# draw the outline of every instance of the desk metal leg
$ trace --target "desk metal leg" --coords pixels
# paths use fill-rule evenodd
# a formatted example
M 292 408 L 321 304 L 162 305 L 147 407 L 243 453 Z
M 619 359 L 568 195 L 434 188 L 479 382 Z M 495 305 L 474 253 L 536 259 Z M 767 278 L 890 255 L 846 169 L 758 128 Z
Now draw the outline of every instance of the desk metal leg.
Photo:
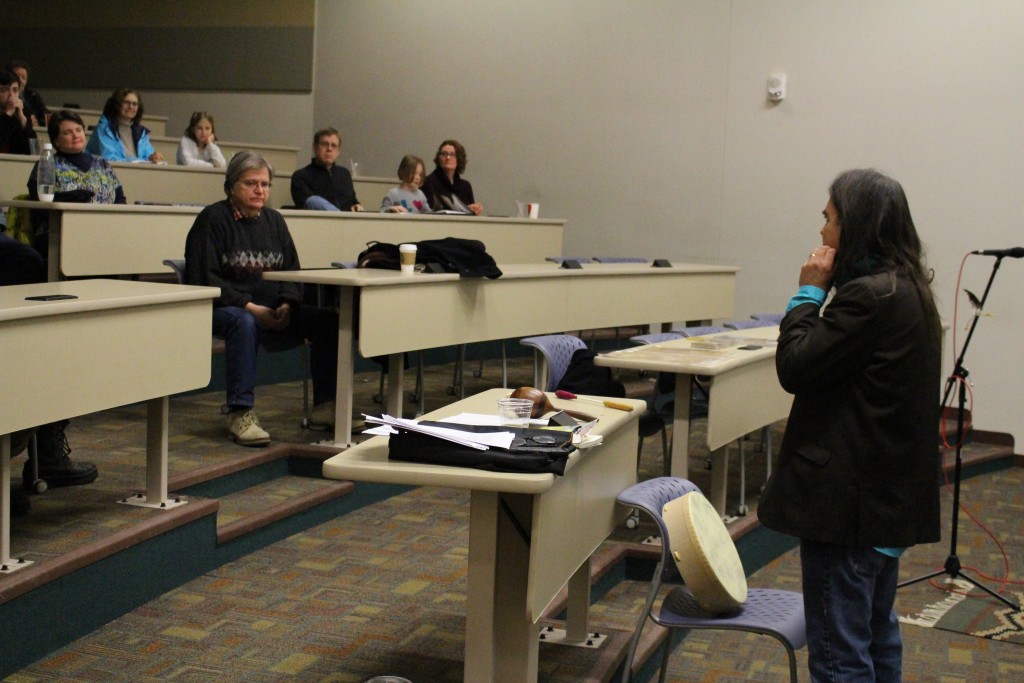
M 586 641 L 590 634 L 589 629 L 589 613 L 591 593 L 590 558 L 570 577 L 568 585 L 567 618 L 566 623 L 566 643 L 581 643 Z
M 728 477 L 728 445 L 713 450 L 710 455 L 712 466 L 712 475 L 711 490 L 708 496 L 709 500 L 720 516 L 725 517 Z
M 169 397 L 164 396 L 147 401 L 147 445 L 146 468 L 146 495 L 137 495 L 118 501 L 125 504 L 162 509 L 168 509 L 186 504 L 184 500 L 168 500 L 168 443 L 169 421 Z
M 0 435 L 0 575 L 8 574 L 31 565 L 31 561 L 13 559 L 10 555 L 10 507 L 11 501 L 10 497 L 11 475 L 10 469 L 11 449 L 11 439 L 10 434 Z
M 47 282 L 57 282 L 63 279 L 60 270 L 60 260 L 62 233 L 62 223 L 63 211 L 49 211 L 48 215 L 47 278 Z
M 684 373 L 676 373 L 676 397 L 674 403 L 673 426 L 670 473 L 672 477 L 688 478 L 688 455 L 690 424 L 690 407 L 691 375 Z
M 539 625 L 530 622 L 526 614 L 526 598 L 530 549 L 500 506 L 498 492 L 473 491 L 471 495 L 470 535 L 464 680 L 485 683 L 535 683 L 538 675 Z M 533 497 L 502 495 L 520 519 L 528 519 Z
M 397 418 L 402 418 L 402 410 L 404 387 L 404 353 L 389 354 L 387 395 L 386 408 L 387 414 Z
M 338 355 L 336 385 L 335 444 L 346 448 L 352 446 L 352 423 L 354 371 L 356 353 L 353 334 L 354 328 L 354 303 L 355 289 L 350 287 L 339 287 L 339 320 Z

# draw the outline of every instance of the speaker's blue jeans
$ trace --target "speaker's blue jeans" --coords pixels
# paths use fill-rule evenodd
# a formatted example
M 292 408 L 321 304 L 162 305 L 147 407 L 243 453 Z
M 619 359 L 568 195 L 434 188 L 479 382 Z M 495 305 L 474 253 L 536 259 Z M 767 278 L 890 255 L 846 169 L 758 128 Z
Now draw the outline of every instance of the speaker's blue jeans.
M 898 577 L 899 560 L 879 552 L 873 548 L 852 548 L 801 539 L 801 560 L 808 647 L 808 665 L 814 683 L 896 683 L 902 680 L 902 645 L 898 620 L 893 609 Z

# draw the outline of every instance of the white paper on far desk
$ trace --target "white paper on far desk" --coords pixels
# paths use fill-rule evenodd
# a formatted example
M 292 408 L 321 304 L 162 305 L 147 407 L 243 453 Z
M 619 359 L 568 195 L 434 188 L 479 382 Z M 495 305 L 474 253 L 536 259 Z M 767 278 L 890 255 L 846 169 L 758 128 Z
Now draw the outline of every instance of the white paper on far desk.
M 465 412 L 456 415 L 441 419 L 440 422 L 448 422 L 458 424 L 476 426 L 501 426 L 499 416 L 490 414 L 482 414 Z M 530 424 L 541 426 L 546 426 L 549 421 L 545 419 L 539 418 L 530 420 Z
M 402 428 L 407 430 L 426 434 L 449 441 L 481 450 L 486 450 L 491 447 L 510 448 L 515 435 L 509 431 L 478 433 L 423 425 L 414 420 L 410 420 L 384 415 L 379 418 L 372 416 L 365 416 L 366 422 Z

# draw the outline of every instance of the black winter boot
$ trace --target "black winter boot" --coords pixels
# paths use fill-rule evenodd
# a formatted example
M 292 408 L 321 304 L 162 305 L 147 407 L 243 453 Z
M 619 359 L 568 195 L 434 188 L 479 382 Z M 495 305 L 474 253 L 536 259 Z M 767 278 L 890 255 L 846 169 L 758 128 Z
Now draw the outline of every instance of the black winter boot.
M 89 462 L 75 462 L 69 456 L 71 451 L 64 430 L 70 421 L 65 420 L 40 426 L 36 432 L 39 468 L 39 478 L 45 481 L 50 488 L 89 484 L 97 478 L 98 474 L 96 466 Z M 23 471 L 23 481 L 28 486 L 32 486 L 31 463 L 26 461 Z

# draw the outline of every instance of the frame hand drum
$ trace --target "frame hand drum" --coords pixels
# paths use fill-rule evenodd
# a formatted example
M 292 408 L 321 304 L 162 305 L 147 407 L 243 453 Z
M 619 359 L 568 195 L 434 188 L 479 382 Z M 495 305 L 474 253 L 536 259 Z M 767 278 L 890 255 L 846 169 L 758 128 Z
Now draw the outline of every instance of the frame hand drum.
M 747 585 L 742 564 L 735 546 L 722 520 L 710 502 L 700 492 L 691 492 L 665 504 L 662 514 L 668 533 L 673 560 L 694 597 L 703 608 L 713 614 L 735 613 L 747 598 Z

